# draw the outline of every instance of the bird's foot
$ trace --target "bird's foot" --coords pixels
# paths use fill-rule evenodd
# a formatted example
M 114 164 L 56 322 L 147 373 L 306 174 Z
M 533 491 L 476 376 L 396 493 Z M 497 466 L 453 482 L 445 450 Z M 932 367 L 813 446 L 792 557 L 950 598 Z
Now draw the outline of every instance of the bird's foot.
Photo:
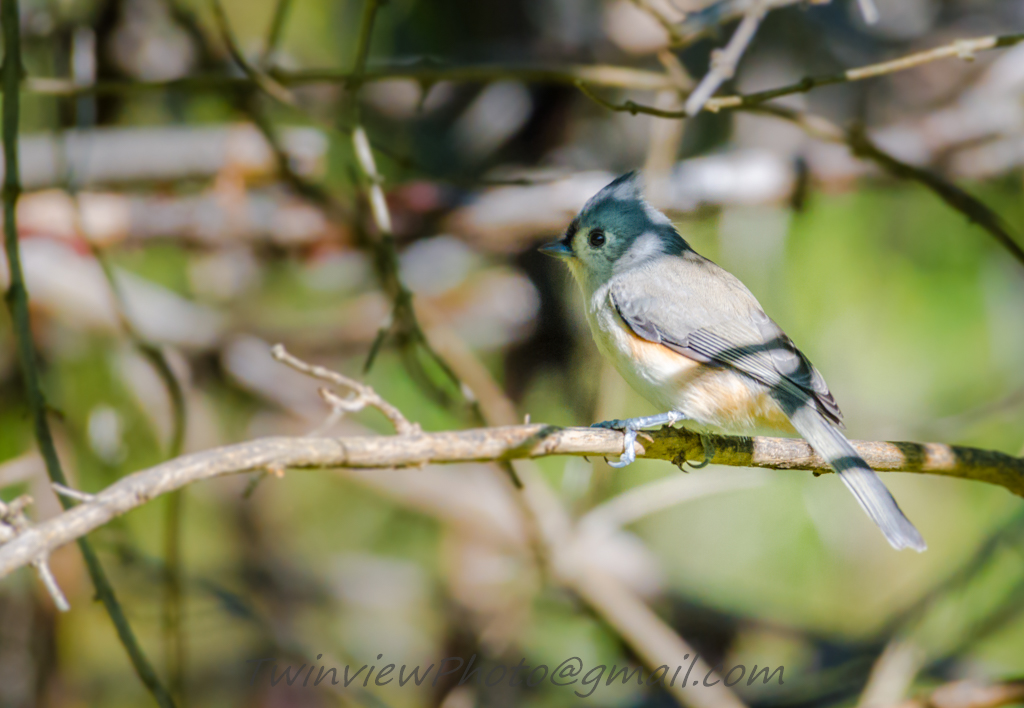
M 685 418 L 680 412 L 671 411 L 663 414 L 626 419 L 616 419 L 595 423 L 592 427 L 620 430 L 624 433 L 624 450 L 618 462 L 608 462 L 610 466 L 617 468 L 626 467 L 636 460 L 635 444 L 638 432 L 641 428 L 653 426 L 670 425 Z
M 716 452 L 716 448 L 709 435 L 703 431 L 698 433 L 703 448 L 704 460 L 698 464 L 688 463 L 692 469 L 701 469 L 707 466 L 713 458 Z

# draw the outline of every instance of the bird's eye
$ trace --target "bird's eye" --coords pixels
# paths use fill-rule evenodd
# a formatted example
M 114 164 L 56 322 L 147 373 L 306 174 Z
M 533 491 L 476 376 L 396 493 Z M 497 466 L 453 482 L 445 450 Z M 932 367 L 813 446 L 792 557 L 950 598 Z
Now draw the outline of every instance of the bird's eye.
M 591 247 L 596 248 L 602 247 L 606 241 L 605 233 L 600 229 L 593 229 L 588 236 L 588 242 Z

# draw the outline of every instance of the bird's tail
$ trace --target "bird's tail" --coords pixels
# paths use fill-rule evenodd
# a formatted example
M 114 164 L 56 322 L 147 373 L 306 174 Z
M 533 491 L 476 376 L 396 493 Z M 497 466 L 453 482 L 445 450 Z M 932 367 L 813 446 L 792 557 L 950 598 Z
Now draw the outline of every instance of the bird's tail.
M 805 403 L 796 407 L 789 417 L 795 428 L 834 469 L 868 515 L 881 530 L 890 544 L 897 550 L 908 547 L 922 553 L 927 547 L 920 533 L 901 511 L 896 501 L 878 476 L 859 455 L 849 441 L 811 405 Z

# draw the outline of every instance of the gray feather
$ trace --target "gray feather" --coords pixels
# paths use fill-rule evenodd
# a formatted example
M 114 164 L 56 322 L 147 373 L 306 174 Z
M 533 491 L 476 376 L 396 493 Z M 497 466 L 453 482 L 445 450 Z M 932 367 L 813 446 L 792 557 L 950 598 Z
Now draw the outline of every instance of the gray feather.
M 795 428 L 810 444 L 833 467 L 864 510 L 880 529 L 888 541 L 896 549 L 911 548 L 922 553 L 927 547 L 919 532 L 902 512 L 894 498 L 878 476 L 857 453 L 848 440 L 812 408 L 797 401 L 793 401 L 788 415 Z
M 614 279 L 610 290 L 613 303 L 622 318 L 638 336 L 663 345 L 703 363 L 731 367 L 749 376 L 772 390 L 810 398 L 817 409 L 831 422 L 841 426 L 842 414 L 823 378 L 775 322 L 765 314 L 752 294 L 731 274 L 691 250 L 676 257 L 662 257 L 645 264 L 642 276 L 636 273 Z

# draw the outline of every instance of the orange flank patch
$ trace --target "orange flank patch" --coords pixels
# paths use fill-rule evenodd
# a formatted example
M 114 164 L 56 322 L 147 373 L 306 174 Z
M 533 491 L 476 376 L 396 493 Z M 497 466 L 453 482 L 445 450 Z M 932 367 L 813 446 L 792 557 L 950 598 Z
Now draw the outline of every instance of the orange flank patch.
M 724 430 L 750 434 L 757 427 L 793 433 L 792 424 L 766 390 L 748 384 L 748 379 L 730 368 L 706 366 L 663 345 L 647 341 L 637 336 L 623 324 L 636 378 L 641 385 L 637 390 L 656 405 L 682 410 L 698 421 Z

